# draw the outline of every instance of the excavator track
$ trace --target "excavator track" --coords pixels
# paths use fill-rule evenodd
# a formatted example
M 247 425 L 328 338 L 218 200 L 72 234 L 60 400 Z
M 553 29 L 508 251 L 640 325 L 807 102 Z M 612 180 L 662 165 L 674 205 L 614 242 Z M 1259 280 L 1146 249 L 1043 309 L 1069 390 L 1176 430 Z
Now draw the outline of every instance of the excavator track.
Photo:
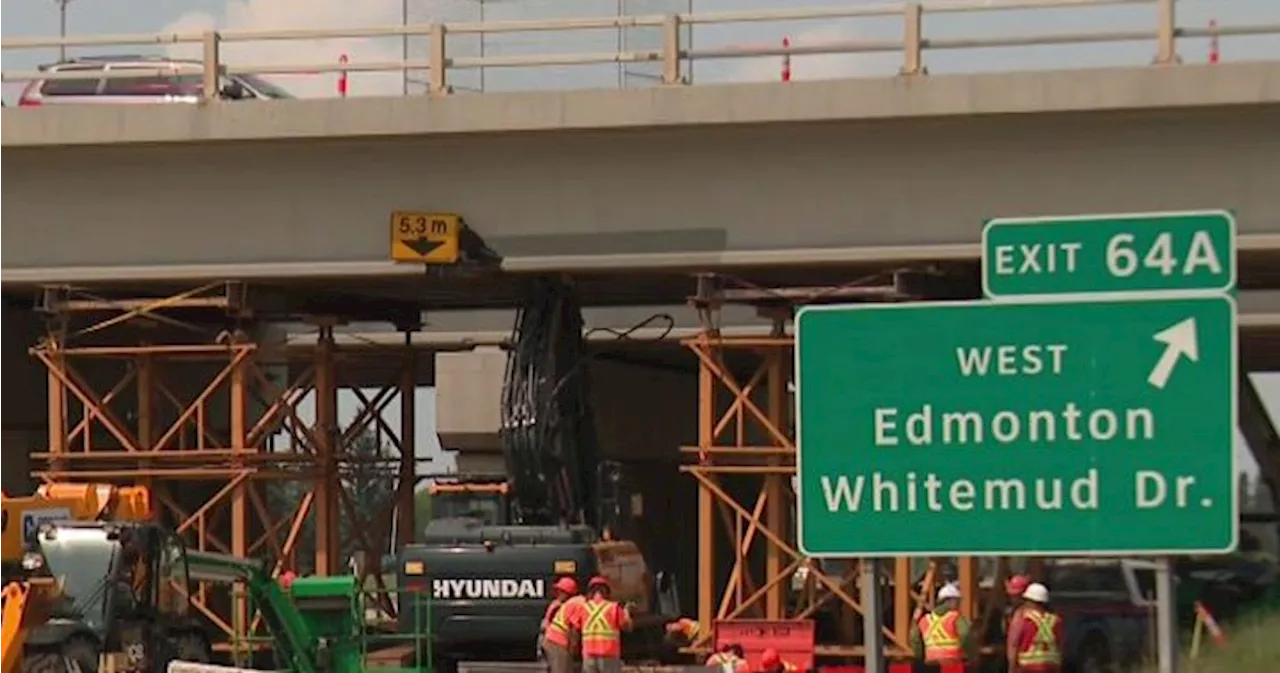
M 63 656 L 59 653 L 47 652 L 29 652 L 24 655 L 21 667 L 21 673 L 85 673 L 79 664 L 72 658 Z

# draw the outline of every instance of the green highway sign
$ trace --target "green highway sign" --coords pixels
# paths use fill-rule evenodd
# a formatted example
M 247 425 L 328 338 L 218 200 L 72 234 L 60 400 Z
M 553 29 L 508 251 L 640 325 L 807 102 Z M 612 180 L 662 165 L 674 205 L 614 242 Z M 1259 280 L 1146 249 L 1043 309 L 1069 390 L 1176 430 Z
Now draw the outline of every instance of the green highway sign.
M 1082 298 L 806 307 L 796 317 L 796 374 L 799 545 L 812 556 L 1119 554 L 1213 553 L 1235 548 L 1238 511 L 1234 449 L 1237 363 L 1236 308 L 1231 296 L 1190 293 L 1152 298 L 1135 295 Z
M 1236 281 L 1235 222 L 1230 212 L 1208 211 L 1029 218 L 1008 218 L 989 220 L 983 230 L 983 286 L 987 297 L 1151 291 L 1231 291 Z

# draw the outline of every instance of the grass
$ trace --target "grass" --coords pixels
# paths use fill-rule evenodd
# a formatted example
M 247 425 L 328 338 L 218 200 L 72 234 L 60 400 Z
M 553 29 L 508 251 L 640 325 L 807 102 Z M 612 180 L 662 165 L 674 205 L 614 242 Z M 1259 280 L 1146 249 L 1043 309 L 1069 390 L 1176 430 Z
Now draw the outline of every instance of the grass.
M 1227 642 L 1221 647 L 1214 645 L 1207 637 L 1202 644 L 1198 658 L 1192 660 L 1185 649 L 1179 668 L 1180 673 L 1275 673 L 1280 670 L 1280 611 L 1242 616 L 1229 625 L 1224 625 Z M 1141 673 L 1158 673 L 1155 664 L 1142 668 Z

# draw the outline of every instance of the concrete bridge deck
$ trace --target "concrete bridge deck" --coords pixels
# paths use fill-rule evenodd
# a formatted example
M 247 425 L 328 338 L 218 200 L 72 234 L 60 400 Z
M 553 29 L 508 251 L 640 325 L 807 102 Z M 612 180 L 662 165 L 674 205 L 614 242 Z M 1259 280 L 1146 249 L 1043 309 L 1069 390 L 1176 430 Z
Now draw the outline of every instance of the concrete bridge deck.
M 639 90 L 154 106 L 77 106 L 3 110 L 2 133 L 11 176 L 3 186 L 10 244 L 3 249 L 5 288 L 43 282 L 117 283 L 222 278 L 260 279 L 420 277 L 423 269 L 389 262 L 388 219 L 392 210 L 456 211 L 504 258 L 507 271 L 578 270 L 587 272 L 976 259 L 980 227 L 985 217 L 1227 207 L 1237 214 L 1244 253 L 1280 250 L 1280 69 L 1280 63 L 1261 63 L 643 89 Z
M 629 274 L 735 268 L 845 266 L 850 273 L 915 262 L 974 262 L 980 224 L 988 217 L 1230 207 L 1240 223 L 1243 285 L 1259 286 L 1280 243 L 1280 203 L 1276 190 L 1280 135 L 1272 121 L 1280 107 L 1280 62 L 1181 65 L 1182 39 L 1274 36 L 1280 28 L 1255 12 L 1210 29 L 1179 21 L 1174 0 L 950 0 L 936 3 L 855 4 L 756 11 L 389 26 L 331 30 L 225 31 L 156 35 L 5 39 L 4 50 L 166 44 L 198 48 L 202 59 L 161 66 L 201 74 L 197 105 L 52 105 L 4 110 L 0 127 L 12 177 L 3 187 L 12 242 L 3 251 L 5 288 L 59 281 L 113 286 L 218 279 L 389 283 L 412 296 L 447 288 L 448 281 L 420 282 L 421 266 L 391 263 L 388 220 L 393 211 L 456 212 L 502 257 L 505 272 L 570 271 L 625 285 Z M 335 71 L 426 71 L 429 96 L 287 101 L 225 101 L 222 75 Z M 930 75 L 930 56 L 939 50 L 1056 45 L 1116 45 L 1148 42 L 1154 66 L 975 75 Z M 900 62 L 900 76 L 779 84 L 687 85 L 684 68 L 702 60 L 878 53 Z M 452 88 L 457 71 L 590 63 L 657 68 L 659 86 L 621 90 L 465 95 Z M 421 37 L 428 46 L 426 61 L 238 65 L 221 51 L 246 42 Z M 780 47 L 692 42 L 692 27 L 794 21 L 861 21 L 877 17 L 900 21 L 898 35 Z M 1025 10 L 1027 19 L 1049 8 L 1096 14 L 1083 33 L 1036 33 L 1032 22 L 1013 34 L 973 33 L 991 11 Z M 568 32 L 549 52 L 466 56 L 453 36 Z M 642 29 L 662 37 L 645 49 L 629 43 L 596 52 L 569 53 L 584 31 Z M 79 75 L 3 71 L 5 82 Z

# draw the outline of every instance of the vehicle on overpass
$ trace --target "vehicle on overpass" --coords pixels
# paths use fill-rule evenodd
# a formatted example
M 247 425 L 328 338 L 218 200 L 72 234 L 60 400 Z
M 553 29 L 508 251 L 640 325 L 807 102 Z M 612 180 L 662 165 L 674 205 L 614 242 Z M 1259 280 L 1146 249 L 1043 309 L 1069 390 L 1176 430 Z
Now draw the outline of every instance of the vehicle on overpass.
M 114 56 L 85 56 L 41 66 L 41 72 L 56 73 L 59 77 L 38 79 L 28 83 L 18 100 L 19 107 L 70 104 L 120 104 L 195 103 L 201 100 L 203 81 L 203 64 L 199 61 L 175 59 L 157 56 L 118 55 Z M 247 74 L 228 74 L 220 76 L 219 95 L 224 100 L 265 100 L 294 98 L 287 91 L 258 76 Z
M 597 454 L 584 365 L 587 358 L 581 315 L 571 289 L 556 280 L 537 283 L 528 305 L 517 316 L 503 394 L 501 437 L 507 474 L 505 479 L 482 478 L 437 484 L 432 519 L 416 543 L 402 548 L 394 560 L 400 596 L 399 625 L 404 634 L 426 623 L 437 669 L 448 671 L 462 661 L 488 660 L 533 661 L 537 656 L 537 635 L 557 577 L 574 576 L 582 586 L 597 573 L 610 579 L 614 599 L 629 605 L 636 628 L 623 641 L 624 655 L 633 660 L 661 657 L 666 623 L 679 614 L 673 594 L 674 577 L 652 572 L 638 546 L 625 535 L 631 518 L 626 510 L 625 477 L 617 464 L 601 460 Z M 406 596 L 429 596 L 430 616 L 405 609 Z

